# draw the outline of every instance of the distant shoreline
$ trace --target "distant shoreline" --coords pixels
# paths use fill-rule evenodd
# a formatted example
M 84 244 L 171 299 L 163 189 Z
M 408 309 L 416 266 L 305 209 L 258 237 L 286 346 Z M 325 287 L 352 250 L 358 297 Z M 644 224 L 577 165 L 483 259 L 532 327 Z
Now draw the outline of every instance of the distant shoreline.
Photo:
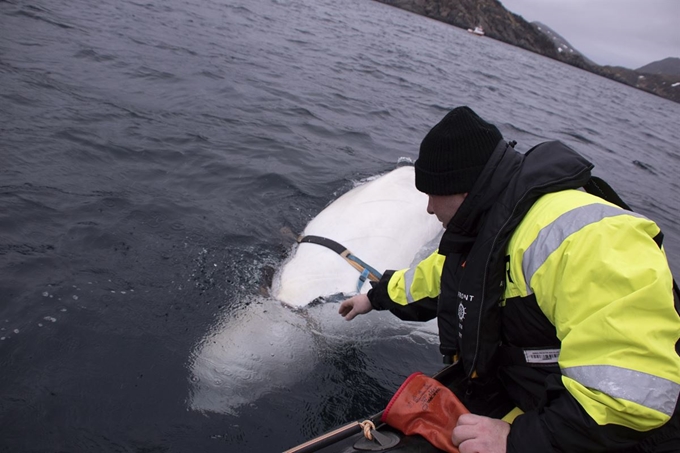
M 494 39 L 553 59 L 663 98 L 680 103 L 680 75 L 663 74 L 639 72 L 635 70 L 617 66 L 601 66 L 584 57 L 581 53 L 572 48 L 570 52 L 564 52 L 549 35 L 540 29 L 541 25 L 549 29 L 545 24 L 536 25 L 527 21 L 521 16 L 513 13 L 504 8 L 502 4 L 496 0 L 459 0 L 455 2 L 444 2 L 440 0 L 375 0 L 375 1 L 449 24 L 465 30 L 479 26 L 484 29 L 484 37 Z

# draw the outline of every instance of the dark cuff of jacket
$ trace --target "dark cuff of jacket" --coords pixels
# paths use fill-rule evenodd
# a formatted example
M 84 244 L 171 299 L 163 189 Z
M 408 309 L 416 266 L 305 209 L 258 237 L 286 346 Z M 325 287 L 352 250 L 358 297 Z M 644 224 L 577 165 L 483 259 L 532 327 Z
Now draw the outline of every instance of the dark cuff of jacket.
M 386 310 L 393 307 L 394 303 L 390 298 L 388 292 L 388 283 L 395 271 L 393 270 L 388 270 L 383 273 L 381 279 L 377 282 L 371 282 L 372 288 L 368 291 L 367 295 L 374 310 Z
M 547 435 L 547 431 L 543 425 L 541 418 L 536 411 L 531 411 L 517 417 L 513 422 L 507 443 L 507 453 L 551 453 L 555 451 Z

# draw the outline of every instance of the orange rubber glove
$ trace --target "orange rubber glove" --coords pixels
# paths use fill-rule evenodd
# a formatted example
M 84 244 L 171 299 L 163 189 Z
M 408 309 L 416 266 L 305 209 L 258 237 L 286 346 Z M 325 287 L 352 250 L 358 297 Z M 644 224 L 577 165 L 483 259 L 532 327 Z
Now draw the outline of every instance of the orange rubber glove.
M 417 371 L 407 378 L 395 394 L 382 414 L 381 421 L 399 430 L 407 435 L 418 434 L 422 436 L 439 449 L 452 453 L 459 453 L 458 448 L 452 443 L 452 433 L 459 416 L 469 412 L 452 391 L 437 381 Z

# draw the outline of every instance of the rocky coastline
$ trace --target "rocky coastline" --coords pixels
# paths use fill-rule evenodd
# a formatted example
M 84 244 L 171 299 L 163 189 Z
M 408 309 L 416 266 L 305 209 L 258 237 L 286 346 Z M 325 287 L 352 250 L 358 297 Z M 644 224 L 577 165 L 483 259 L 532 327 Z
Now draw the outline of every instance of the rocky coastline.
M 509 11 L 497 0 L 374 0 L 379 2 L 447 23 L 454 26 L 465 29 L 478 25 L 482 25 L 486 37 L 504 42 L 542 55 L 653 94 L 680 103 L 680 75 L 653 74 L 617 66 L 600 66 L 585 58 L 579 52 L 560 52 L 552 39 L 537 26 L 527 21 L 521 16 Z

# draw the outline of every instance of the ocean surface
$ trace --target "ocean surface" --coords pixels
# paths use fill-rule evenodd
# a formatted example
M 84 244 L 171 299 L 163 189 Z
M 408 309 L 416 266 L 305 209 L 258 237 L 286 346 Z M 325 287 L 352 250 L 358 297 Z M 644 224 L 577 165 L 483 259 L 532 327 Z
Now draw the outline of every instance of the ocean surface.
M 369 0 L 166 0 L 96 2 L 81 0 L 4 0 L 0 10 L 0 452 L 277 452 L 348 421 L 379 411 L 406 376 L 415 371 L 433 372 L 440 367 L 435 340 L 408 327 L 382 332 L 337 320 L 337 304 L 295 313 L 265 294 L 271 277 L 293 250 L 282 228 L 298 232 L 331 201 L 366 178 L 391 170 L 400 159 L 415 159 L 422 136 L 454 106 L 469 105 L 524 151 L 542 141 L 558 138 L 595 162 L 595 174 L 607 180 L 636 210 L 656 220 L 665 232 L 666 250 L 675 273 L 680 272 L 680 105 L 519 49 Z M 229 361 L 209 365 L 219 377 L 208 383 L 196 373 L 197 356 L 207 342 L 222 347 L 226 356 L 239 357 L 239 370 Z M 260 340 L 301 319 L 314 320 L 314 341 L 310 344 L 299 331 L 262 345 Z

